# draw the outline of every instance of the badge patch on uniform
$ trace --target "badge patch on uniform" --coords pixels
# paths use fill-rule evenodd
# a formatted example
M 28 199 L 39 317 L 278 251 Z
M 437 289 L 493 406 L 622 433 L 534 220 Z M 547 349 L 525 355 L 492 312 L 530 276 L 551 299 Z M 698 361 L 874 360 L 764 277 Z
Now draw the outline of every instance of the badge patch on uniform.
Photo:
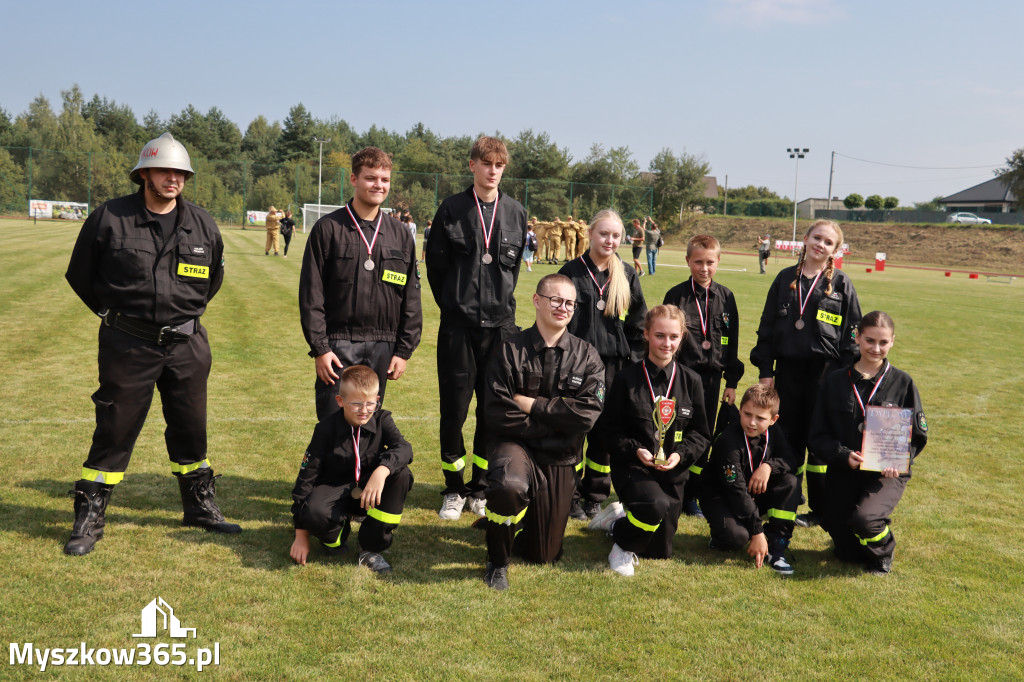
M 201 255 L 205 254 L 205 250 L 204 247 L 200 246 L 192 246 L 191 249 L 193 254 L 196 255 Z
M 737 474 L 736 470 L 733 465 L 729 464 L 723 465 L 723 474 L 725 482 L 734 482 L 737 478 Z
M 689 408 L 683 407 L 679 407 L 678 412 L 678 416 L 686 418 L 691 417 L 693 411 Z
M 596 396 L 599 401 L 603 403 L 605 396 L 605 386 L 603 382 L 599 383 L 596 392 Z
M 304 455 L 301 465 L 301 468 L 306 468 L 310 460 L 311 455 L 310 451 L 307 450 Z
M 927 421 L 924 413 L 921 411 L 917 413 L 917 423 L 920 430 L 927 433 L 928 429 Z
M 681 430 L 676 430 L 674 437 L 674 442 L 678 443 L 682 442 L 683 438 L 683 431 Z
M 510 259 L 515 259 L 519 250 L 514 247 L 506 248 L 506 257 Z
M 578 389 L 582 386 L 583 380 L 583 375 L 571 374 L 568 379 L 568 383 L 569 387 Z
M 722 318 L 725 325 L 728 326 L 729 324 L 730 318 L 729 313 L 726 312 L 722 313 Z

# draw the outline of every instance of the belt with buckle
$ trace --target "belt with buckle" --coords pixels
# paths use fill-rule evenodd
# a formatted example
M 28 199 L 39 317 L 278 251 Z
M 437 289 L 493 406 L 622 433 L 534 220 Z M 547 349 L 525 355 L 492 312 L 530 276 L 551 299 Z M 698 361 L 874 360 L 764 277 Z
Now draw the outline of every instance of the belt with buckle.
M 109 311 L 102 319 L 105 324 L 140 339 L 162 346 L 187 343 L 188 339 L 198 329 L 198 319 L 194 318 L 185 323 L 175 326 L 155 324 Z

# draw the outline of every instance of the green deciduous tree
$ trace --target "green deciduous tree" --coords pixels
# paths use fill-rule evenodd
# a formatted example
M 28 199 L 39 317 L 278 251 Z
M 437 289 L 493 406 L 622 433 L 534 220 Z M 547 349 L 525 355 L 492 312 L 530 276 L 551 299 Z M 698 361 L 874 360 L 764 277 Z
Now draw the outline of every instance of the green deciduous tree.
M 14 160 L 8 151 L 0 148 L 0 211 L 7 212 L 22 212 L 27 211 L 27 201 L 24 171 Z
M 730 202 L 737 201 L 748 201 L 766 199 L 777 200 L 782 198 L 778 194 L 766 187 L 762 186 L 747 185 L 742 187 L 728 188 L 728 198 Z M 719 185 L 718 190 L 719 197 L 724 197 L 726 190 L 725 186 Z
M 655 212 L 663 221 L 677 217 L 681 206 L 686 210 L 703 204 L 704 196 L 704 185 L 703 178 L 710 172 L 710 164 L 702 157 L 684 153 L 677 156 L 669 148 L 663 148 L 651 162 L 649 168 L 655 174 L 653 199 Z
M 853 210 L 859 208 L 864 205 L 864 198 L 860 195 L 856 193 L 850 193 L 843 201 L 844 206 L 849 210 Z
M 271 124 L 262 114 L 249 123 L 241 142 L 240 149 L 245 158 L 256 165 L 268 166 L 276 162 L 276 146 L 282 134 L 281 125 L 276 121 Z
M 899 199 L 894 196 L 884 197 L 883 207 L 888 210 L 896 209 L 899 205 Z
M 1014 151 L 1006 160 L 1006 166 L 996 171 L 996 175 L 1002 177 L 1005 183 L 1013 193 L 1016 205 L 1018 209 L 1024 205 L 1024 147 Z
M 82 107 L 82 114 L 93 126 L 94 130 L 104 139 L 106 148 L 129 154 L 138 154 L 142 146 L 149 138 L 143 139 L 145 134 L 143 129 L 139 124 L 131 108 L 126 105 L 118 105 L 115 101 L 102 98 L 97 94 Z
M 864 201 L 864 206 L 869 209 L 874 210 L 882 209 L 884 205 L 884 199 L 879 195 L 875 194 L 867 197 Z

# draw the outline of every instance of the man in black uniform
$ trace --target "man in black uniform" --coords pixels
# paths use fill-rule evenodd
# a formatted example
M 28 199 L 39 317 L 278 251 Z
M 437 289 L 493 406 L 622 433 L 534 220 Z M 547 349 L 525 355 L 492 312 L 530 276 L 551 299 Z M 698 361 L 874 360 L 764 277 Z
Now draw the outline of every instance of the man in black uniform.
M 354 365 L 366 365 L 378 374 L 380 398 L 384 400 L 387 379 L 398 380 L 404 373 L 408 360 L 419 343 L 422 326 L 420 287 L 413 237 L 400 221 L 379 209 L 389 194 L 392 162 L 389 156 L 377 147 L 367 147 L 353 155 L 350 182 L 354 189 L 353 199 L 344 207 L 319 219 L 309 234 L 300 274 L 299 295 L 301 325 L 316 368 L 315 399 L 318 422 L 340 409 L 334 399 L 340 368 Z
M 508 589 L 507 568 L 515 539 L 517 552 L 530 562 L 549 563 L 559 559 L 575 486 L 575 466 L 581 459 L 583 441 L 601 413 L 604 397 L 604 365 L 593 346 L 565 331 L 575 309 L 576 290 L 565 275 L 553 274 L 542 278 L 533 297 L 537 324 L 505 341 L 491 359 L 486 372 L 485 410 L 490 440 L 486 494 L 487 566 L 484 583 L 497 590 Z M 516 528 L 521 524 L 522 532 L 517 535 Z
M 129 177 L 142 188 L 135 194 L 108 201 L 96 209 L 83 224 L 65 277 L 75 292 L 103 321 L 99 330 L 99 389 L 91 396 L 96 406 L 96 425 L 92 445 L 75 488 L 75 524 L 64 551 L 72 556 L 89 553 L 103 535 L 106 508 L 113 486 L 121 481 L 152 400 L 154 384 L 160 391 L 166 424 L 165 439 L 173 473 L 178 479 L 184 511 L 183 524 L 224 533 L 239 533 L 241 527 L 226 522 L 215 501 L 214 476 L 207 457 L 206 408 L 211 355 L 206 332 L 198 320 L 223 282 L 223 243 L 216 224 L 206 212 L 180 196 L 186 181 L 194 174 L 185 148 L 167 133 L 147 143 Z
M 484 434 L 483 377 L 491 351 L 516 330 L 514 291 L 518 277 L 527 228 L 526 211 L 520 203 L 497 189 L 509 156 L 503 141 L 492 137 L 480 137 L 472 147 L 470 167 L 475 179 L 472 187 L 443 201 L 435 214 L 426 253 L 427 277 L 441 314 L 437 344 L 437 365 L 440 399 L 440 447 L 443 473 L 445 478 L 444 500 L 438 517 L 445 520 L 458 520 L 468 497 L 471 512 L 484 516 L 483 482 L 487 469 Z M 472 478 L 467 487 L 462 474 L 469 460 L 461 433 L 475 389 L 477 401 L 476 428 L 473 441 Z

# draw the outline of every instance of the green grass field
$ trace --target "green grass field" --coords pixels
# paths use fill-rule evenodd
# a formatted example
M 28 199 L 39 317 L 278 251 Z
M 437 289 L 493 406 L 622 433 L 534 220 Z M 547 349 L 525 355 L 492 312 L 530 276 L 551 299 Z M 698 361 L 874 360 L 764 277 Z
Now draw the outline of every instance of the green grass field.
M 298 234 L 289 259 L 263 256 L 264 230 L 226 229 L 226 283 L 204 318 L 215 357 L 209 390 L 210 459 L 219 474 L 218 500 L 227 517 L 246 528 L 240 536 L 222 537 L 180 527 L 180 501 L 164 449 L 162 416 L 156 399 L 123 483 L 113 491 L 106 536 L 88 557 L 68 558 L 60 552 L 72 524 L 70 489 L 79 472 L 93 429 L 97 322 L 62 278 L 79 225 L 0 220 L 2 270 L 0 457 L 0 638 L 3 644 L 32 642 L 37 647 L 129 647 L 171 639 L 138 640 L 141 608 L 160 595 L 198 638 L 185 640 L 189 651 L 219 643 L 220 664 L 200 674 L 186 667 L 59 667 L 47 669 L 47 678 L 150 678 L 450 680 L 475 679 L 1019 679 L 1024 677 L 1024 526 L 1020 510 L 1024 433 L 1024 282 L 998 283 L 899 268 L 866 275 L 862 266 L 849 267 L 864 310 L 884 309 L 897 321 L 897 342 L 889 359 L 916 378 L 929 419 L 930 439 L 892 524 L 898 540 L 894 574 L 881 580 L 831 561 L 827 536 L 819 528 L 795 530 L 796 575 L 787 580 L 753 566 L 742 552 L 726 559 L 708 549 L 704 522 L 682 519 L 672 561 L 643 561 L 631 580 L 606 569 L 610 541 L 570 521 L 563 562 L 551 568 L 513 564 L 509 593 L 494 593 L 483 585 L 484 538 L 467 513 L 460 522 L 443 524 L 436 517 L 442 480 L 438 461 L 435 347 L 438 314 L 424 281 L 425 334 L 405 376 L 388 389 L 388 406 L 415 449 L 415 481 L 390 557 L 395 573 L 384 580 L 356 567 L 353 553 L 296 567 L 287 556 L 292 536 L 289 493 L 313 424 L 313 366 L 300 332 L 296 293 L 304 236 Z M 741 315 L 741 358 L 747 358 L 770 276 L 759 276 L 755 256 L 726 256 L 717 278 L 736 293 Z M 668 288 L 688 276 L 682 252 L 662 250 L 657 275 L 641 279 L 649 303 L 659 303 Z M 519 282 L 520 324 L 530 323 L 529 292 L 553 266 L 538 265 Z M 37 666 L 11 665 L 9 650 L 0 679 L 42 679 Z M 757 380 L 749 365 L 740 390 Z M 792 261 L 772 259 L 772 274 Z

